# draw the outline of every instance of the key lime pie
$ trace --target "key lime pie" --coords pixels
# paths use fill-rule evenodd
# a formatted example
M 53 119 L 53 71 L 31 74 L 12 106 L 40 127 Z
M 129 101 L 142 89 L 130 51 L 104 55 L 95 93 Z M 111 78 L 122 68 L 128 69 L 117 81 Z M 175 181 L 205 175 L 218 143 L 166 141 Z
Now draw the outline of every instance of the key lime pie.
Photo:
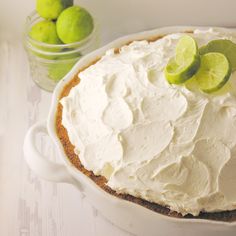
M 151 40 L 134 41 L 117 49 L 109 49 L 105 55 L 78 73 L 63 90 L 57 112 L 56 123 L 57 133 L 64 147 L 65 152 L 72 163 L 81 171 L 88 176 L 106 191 L 118 197 L 134 202 L 157 212 L 171 216 L 193 218 L 203 218 L 226 221 L 236 221 L 236 85 L 236 46 L 233 34 L 228 34 L 212 29 L 189 32 L 171 34 Z

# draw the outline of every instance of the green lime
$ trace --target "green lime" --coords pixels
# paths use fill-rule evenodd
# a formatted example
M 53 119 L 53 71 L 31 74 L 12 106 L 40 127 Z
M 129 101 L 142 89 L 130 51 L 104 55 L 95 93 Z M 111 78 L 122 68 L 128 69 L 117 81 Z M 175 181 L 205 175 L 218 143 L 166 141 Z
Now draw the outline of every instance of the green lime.
M 166 67 L 165 68 L 165 75 L 169 83 L 174 84 L 179 84 L 184 82 L 191 78 L 196 72 L 198 69 L 200 65 L 200 58 L 196 41 L 191 37 L 187 35 L 183 35 L 185 36 L 181 37 L 176 46 L 175 53 L 175 58 L 171 58 Z
M 33 25 L 29 32 L 29 36 L 36 41 L 45 43 L 50 44 L 62 44 L 62 43 L 57 34 L 56 28 L 56 24 L 52 21 L 47 20 L 43 20 Z M 47 55 L 47 52 L 56 52 L 60 51 L 59 49 L 48 46 L 48 47 L 41 45 L 37 43 L 31 42 L 34 48 L 41 50 L 39 51 L 35 50 L 31 50 L 32 53 L 41 58 L 50 59 L 50 60 L 55 58 L 55 56 L 51 55 Z
M 56 61 L 48 67 L 48 74 L 49 78 L 55 81 L 58 81 L 64 77 L 71 69 L 74 65 L 82 56 L 79 52 L 74 52 L 76 53 L 71 53 L 67 55 L 60 55 L 54 59 L 58 61 Z
M 82 8 L 78 6 L 72 6 L 63 11 L 58 18 L 56 25 L 59 38 L 65 43 L 71 43 L 80 41 L 88 36 L 92 31 L 94 26 L 93 19 L 89 12 L 83 8 Z
M 44 18 L 47 19 L 57 19 L 57 18 L 64 9 L 73 5 L 73 0 L 37 0 L 36 5 L 36 9 L 39 15 Z
M 41 21 L 32 26 L 31 31 L 30 29 L 29 35 L 31 38 L 37 41 L 50 44 L 60 44 L 62 43 L 57 34 L 56 28 L 56 24 L 54 22 L 46 20 L 42 20 L 44 21 Z
M 63 64 L 57 63 L 55 64 L 50 66 L 48 70 L 48 74 L 49 78 L 57 82 L 58 81 L 61 79 L 69 72 L 76 62 L 69 62 L 71 63 L 66 63 L 62 65 Z
M 199 51 L 200 54 L 203 55 L 210 52 L 217 52 L 222 53 L 226 56 L 230 63 L 232 68 L 232 71 L 236 70 L 236 44 L 231 41 L 231 40 L 224 39 L 221 39 L 217 40 L 213 40 L 211 41 L 206 45 L 200 48 Z
M 231 73 L 231 67 L 229 62 L 227 58 L 224 54 L 216 52 L 210 52 L 212 53 L 207 53 L 202 56 L 201 59 L 201 65 L 198 71 L 195 76 L 194 76 L 197 82 L 200 89 L 205 92 L 209 93 L 214 92 L 218 90 L 223 87 L 230 77 Z

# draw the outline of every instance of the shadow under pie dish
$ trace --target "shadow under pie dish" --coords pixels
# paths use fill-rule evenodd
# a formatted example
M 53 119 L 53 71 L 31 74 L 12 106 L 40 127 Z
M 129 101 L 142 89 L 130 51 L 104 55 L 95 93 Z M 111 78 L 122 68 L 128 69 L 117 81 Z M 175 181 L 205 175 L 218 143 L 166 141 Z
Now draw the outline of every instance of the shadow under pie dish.
M 109 205 L 103 207 L 98 197 L 92 201 L 101 212 L 117 225 L 139 235 L 155 235 L 159 223 L 162 228 L 162 235 L 167 235 L 176 232 L 180 235 L 184 233 L 192 235 L 222 235 L 235 235 L 236 205 L 234 184 L 236 180 L 232 169 L 235 165 L 233 156 L 234 148 L 234 136 L 229 134 L 234 132 L 234 94 L 229 91 L 218 94 L 208 95 L 193 91 L 181 85 L 169 85 L 163 75 L 163 67 L 173 55 L 174 47 L 180 36 L 189 33 L 202 45 L 213 39 L 233 37 L 233 32 L 226 29 L 199 29 L 192 27 L 170 27 L 132 35 L 118 40 L 86 57 L 82 63 L 78 63 L 67 77 L 60 83 L 55 91 L 51 111 L 48 122 L 48 132 L 64 153 L 68 167 L 73 169 L 74 175 L 83 175 L 99 192 L 112 199 L 113 210 Z M 87 187 L 80 186 L 87 196 Z M 228 82 L 233 84 L 233 74 Z M 136 215 L 138 219 L 131 219 L 132 214 Z

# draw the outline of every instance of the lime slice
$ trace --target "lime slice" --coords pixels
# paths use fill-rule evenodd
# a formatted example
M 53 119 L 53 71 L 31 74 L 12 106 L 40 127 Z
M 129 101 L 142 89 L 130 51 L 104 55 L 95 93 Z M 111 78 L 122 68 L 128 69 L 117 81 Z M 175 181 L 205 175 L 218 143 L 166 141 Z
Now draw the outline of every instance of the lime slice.
M 200 65 L 200 57 L 198 53 L 198 49 L 197 44 L 193 38 L 187 35 L 183 36 L 183 38 L 182 36 L 177 44 L 175 51 L 175 58 L 171 58 L 166 67 L 165 68 L 165 76 L 169 83 L 174 84 L 180 84 L 191 78 L 196 72 L 198 69 Z
M 211 41 L 206 45 L 200 48 L 199 51 L 200 54 L 203 55 L 210 52 L 217 52 L 222 53 L 226 56 L 229 61 L 231 65 L 232 71 L 236 70 L 236 44 L 229 40 L 225 39 L 220 39 L 218 40 L 213 40 Z
M 227 58 L 224 54 L 215 52 L 211 52 L 211 53 L 204 54 L 201 58 L 201 65 L 198 71 L 195 76 L 194 76 L 197 82 L 200 89 L 205 92 L 210 93 L 218 90 L 223 87 L 230 77 L 231 73 L 231 67 L 229 62 Z

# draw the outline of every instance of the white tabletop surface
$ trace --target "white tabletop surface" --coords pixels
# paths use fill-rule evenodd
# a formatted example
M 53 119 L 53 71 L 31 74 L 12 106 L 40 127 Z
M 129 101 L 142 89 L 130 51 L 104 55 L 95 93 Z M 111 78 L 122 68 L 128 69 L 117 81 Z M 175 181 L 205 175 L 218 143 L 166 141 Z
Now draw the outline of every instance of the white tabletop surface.
M 9 24 L 17 31 L 26 15 L 34 7 L 32 1 L 20 0 L 25 3 L 25 7 L 11 9 L 13 0 L 8 1 L 0 1 L 0 123 L 0 236 L 105 236 L 109 235 L 116 236 L 126 236 L 130 235 L 112 224 L 97 212 L 75 188 L 66 184 L 56 184 L 40 179 L 29 170 L 24 160 L 22 149 L 23 139 L 28 128 L 37 121 L 46 119 L 52 94 L 39 89 L 33 82 L 30 77 L 27 59 L 20 40 L 12 37 L 3 40 L 1 36 L 5 20 L 9 20 Z M 219 25 L 219 18 L 223 26 L 234 26 L 236 0 L 228 0 L 228 5 L 221 1 L 209 0 L 189 1 L 183 0 L 179 1 L 161 0 L 138 1 L 134 0 L 114 2 L 114 6 L 107 0 L 94 1 L 86 0 L 80 0 L 81 4 L 97 13 L 98 19 L 102 22 L 103 30 L 103 44 L 115 38 L 120 35 L 164 25 L 184 24 Z M 42 136 L 38 141 L 42 152 L 49 158 L 59 161 L 57 152 L 48 138 Z M 179 3 L 171 9 L 179 8 L 180 15 L 171 13 L 167 18 L 165 10 L 173 2 Z M 195 4 L 193 12 L 184 7 L 184 3 Z M 210 10 L 213 3 L 218 2 L 214 6 L 214 11 Z M 14 17 L 9 13 L 13 11 Z M 202 11 L 202 5 L 206 8 Z M 200 11 L 201 17 L 197 17 Z M 133 4 L 131 8 L 128 4 Z M 221 19 L 217 16 L 221 14 Z M 18 13 L 19 17 L 15 18 Z
M 2 40 L 0 43 L 0 53 L 1 57 L 0 70 L 0 105 L 1 109 L 0 118 L 0 236 L 42 236 L 74 236 L 78 235 L 85 236 L 103 236 L 108 235 L 121 236 L 126 236 L 130 235 L 110 223 L 99 214 L 74 187 L 66 184 L 56 184 L 42 180 L 29 170 L 24 160 L 22 149 L 23 139 L 28 128 L 37 121 L 46 119 L 52 94 L 38 88 L 32 81 L 29 74 L 29 69 L 25 53 L 20 42 Z M 58 158 L 57 152 L 48 138 L 44 137 L 40 137 L 39 143 L 44 154 L 52 159 L 57 160 Z

